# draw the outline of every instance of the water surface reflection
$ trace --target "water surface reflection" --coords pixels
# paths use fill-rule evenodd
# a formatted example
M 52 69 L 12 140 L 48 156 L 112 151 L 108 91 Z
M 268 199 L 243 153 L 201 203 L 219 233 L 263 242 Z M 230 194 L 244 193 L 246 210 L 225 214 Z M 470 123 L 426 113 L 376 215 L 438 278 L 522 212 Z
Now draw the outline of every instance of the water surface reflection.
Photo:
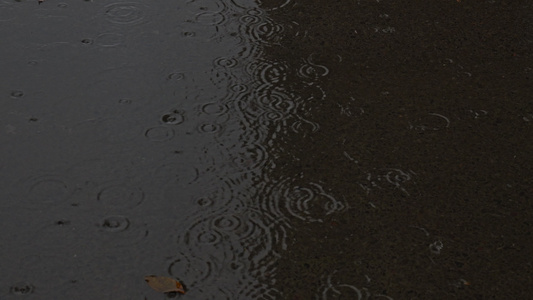
M 0 271 L 1 299 L 26 295 L 42 299 L 165 299 L 144 284 L 145 274 L 170 275 L 184 284 L 190 299 L 334 299 L 481 298 L 501 281 L 516 288 L 525 280 L 513 275 L 503 279 L 489 276 L 512 266 L 528 270 L 532 261 L 523 253 L 528 213 L 517 213 L 518 203 L 526 204 L 529 175 L 521 167 L 531 160 L 522 132 L 530 132 L 531 106 L 519 99 L 527 70 L 520 66 L 526 42 L 507 39 L 501 48 L 494 37 L 516 28 L 493 16 L 500 3 L 464 4 L 457 2 L 405 7 L 386 1 L 331 2 L 212 0 L 111 2 L 35 3 L 5 0 L 0 3 L 0 32 L 5 42 L 0 46 L 1 68 L 8 71 L 0 83 L 2 117 L 1 145 L 0 255 L 5 263 Z M 463 19 L 504 24 L 498 35 L 481 34 L 491 47 L 471 55 L 461 38 L 475 39 L 471 31 L 459 29 L 453 22 Z M 517 8 L 501 3 L 507 13 Z

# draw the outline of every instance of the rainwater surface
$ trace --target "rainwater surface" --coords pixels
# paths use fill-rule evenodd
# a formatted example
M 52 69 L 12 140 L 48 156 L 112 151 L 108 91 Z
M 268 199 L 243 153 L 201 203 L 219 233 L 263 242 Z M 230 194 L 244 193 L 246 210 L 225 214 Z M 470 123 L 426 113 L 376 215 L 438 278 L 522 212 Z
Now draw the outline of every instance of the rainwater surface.
M 473 0 L 419 1 L 219 0 L 43 1 L 0 1 L 0 299 L 414 299 L 527 299 L 531 294 L 532 267 L 531 243 L 533 176 L 533 120 L 531 47 L 533 42 L 532 5 L 525 1 Z M 151 289 L 144 281 L 144 275 L 173 277 L 183 284 L 187 294 L 163 294 Z

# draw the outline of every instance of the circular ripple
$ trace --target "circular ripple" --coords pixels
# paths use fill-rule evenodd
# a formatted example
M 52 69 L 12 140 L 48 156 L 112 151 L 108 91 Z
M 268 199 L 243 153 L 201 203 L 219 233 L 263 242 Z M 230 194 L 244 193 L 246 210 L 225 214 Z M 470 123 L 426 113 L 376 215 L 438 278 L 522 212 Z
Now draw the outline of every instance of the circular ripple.
M 231 160 L 232 166 L 238 169 L 238 171 L 242 171 L 249 172 L 260 168 L 266 164 L 268 156 L 267 155 L 267 151 L 261 145 L 256 144 L 252 145 L 243 145 L 243 148 L 239 152 L 235 153 L 230 153 Z
M 196 254 L 193 256 L 185 255 L 184 253 L 180 253 L 169 265 L 168 270 L 169 275 L 178 278 L 184 282 L 187 282 L 188 287 L 192 288 L 200 283 L 204 284 L 208 280 L 218 276 L 219 266 L 214 260 L 205 260 L 201 258 Z
M 206 114 L 211 115 L 217 115 L 219 116 L 224 114 L 227 113 L 228 109 L 229 108 L 225 105 L 217 102 L 209 102 L 211 103 L 207 103 L 200 106 L 200 111 Z
M 174 134 L 174 132 L 172 128 L 170 128 L 162 126 L 158 126 L 158 127 L 149 128 L 149 129 L 145 131 L 145 137 L 154 142 L 160 142 L 167 141 L 173 138 Z
M 185 74 L 180 72 L 175 72 L 173 73 L 169 73 L 171 74 L 167 75 L 167 80 L 170 81 L 180 81 L 184 79 L 185 79 Z
M 115 208 L 131 208 L 139 206 L 143 202 L 144 198 L 144 193 L 141 189 L 137 187 L 133 187 L 122 184 L 113 184 L 105 187 L 100 190 L 97 195 L 97 200 L 104 205 Z
M 418 131 L 436 131 L 441 130 L 450 126 L 450 119 L 445 116 L 440 114 L 434 113 L 427 113 L 429 114 L 419 117 L 413 124 L 409 123 L 409 128 Z
M 284 29 L 282 25 L 278 24 L 267 18 L 263 18 L 263 22 L 257 24 L 247 25 L 243 25 L 241 29 L 245 35 L 249 36 L 252 43 L 276 44 L 281 38 Z
M 295 103 L 292 95 L 285 90 L 281 88 L 277 88 L 261 86 L 258 90 L 256 100 L 263 108 L 283 114 L 290 114 L 294 112 L 295 107 Z
M 164 114 L 161 118 L 161 120 L 164 124 L 169 125 L 177 125 L 183 123 L 185 120 L 184 113 L 178 110 L 172 110 L 174 111 Z
M 89 239 L 99 245 L 105 245 L 105 247 L 128 246 L 132 246 L 137 245 L 147 240 L 146 237 L 148 236 L 149 232 L 146 224 L 138 224 L 123 216 L 117 215 L 115 216 L 108 216 L 101 220 L 97 227 L 97 232 L 93 232 L 94 236 L 88 236 Z
M 221 57 L 214 59 L 214 63 L 215 67 L 231 68 L 235 67 L 238 63 L 237 59 L 233 58 Z
M 198 131 L 202 133 L 216 133 L 221 131 L 222 130 L 222 126 L 219 124 L 202 124 L 198 126 Z
M 225 22 L 226 18 L 225 14 L 221 13 L 213 12 L 202 12 L 198 14 L 197 14 L 195 18 L 195 21 L 202 24 L 209 25 L 219 25 Z
M 197 168 L 192 165 L 183 163 L 175 162 L 166 162 L 154 169 L 152 177 L 159 180 L 170 182 L 171 185 L 182 184 L 189 184 L 195 181 L 198 177 L 199 173 Z
M 129 2 L 125 2 L 123 3 L 115 3 L 105 6 L 105 14 L 106 20 L 110 22 L 115 24 L 128 25 L 132 25 L 142 23 L 146 19 L 149 8 L 148 6 L 139 3 Z
M 212 222 L 212 226 L 217 229 L 221 231 L 224 231 L 229 232 L 234 231 L 242 225 L 242 221 L 241 220 L 238 216 L 234 215 L 224 215 L 216 217 L 215 217 Z
M 266 88 L 270 87 L 269 85 L 279 85 L 279 83 L 285 81 L 287 78 L 288 71 L 288 67 L 285 63 L 274 61 L 260 60 L 252 62 L 246 65 L 246 72 L 256 79 L 260 81 L 261 83 L 266 84 Z M 265 89 L 265 87 L 262 88 Z
M 101 221 L 99 225 L 101 229 L 107 232 L 120 232 L 128 229 L 128 228 L 130 224 L 129 219 L 124 216 L 116 215 L 114 216 L 110 216 L 106 217 Z
M 341 211 L 346 207 L 346 203 L 337 199 L 324 191 L 320 185 L 314 183 L 310 183 L 304 186 L 297 186 L 291 180 L 287 179 L 279 183 L 268 192 L 269 196 L 274 197 L 262 207 L 275 215 L 286 218 L 295 217 L 301 220 L 309 222 L 323 222 L 323 218 L 327 215 Z
M 26 180 L 23 184 L 27 191 L 27 199 L 31 205 L 40 207 L 43 206 L 48 206 L 61 203 L 71 196 L 71 192 L 67 183 L 63 178 L 53 175 L 43 175 Z
M 258 15 L 247 14 L 245 15 L 244 15 L 239 18 L 239 22 L 243 24 L 245 26 L 250 26 L 258 23 L 262 21 L 262 18 Z
M 99 35 L 98 35 L 95 40 L 95 44 L 102 47 L 114 47 L 119 45 L 123 43 L 124 39 L 124 35 L 117 33 L 104 33 Z
M 27 282 L 18 282 L 10 287 L 10 293 L 18 296 L 22 296 L 32 294 L 34 290 L 34 288 L 32 284 Z
M 325 76 L 329 73 L 329 69 L 327 67 L 308 63 L 303 65 L 302 65 L 298 71 L 299 76 L 304 78 L 316 80 L 320 77 Z
M 360 183 L 360 186 L 368 193 L 375 189 L 398 189 L 402 191 L 406 194 L 409 194 L 405 188 L 405 183 L 412 180 L 413 175 L 417 175 L 412 171 L 410 170 L 406 172 L 402 170 L 398 169 L 383 169 L 376 172 L 368 173 L 366 178 L 366 182 Z

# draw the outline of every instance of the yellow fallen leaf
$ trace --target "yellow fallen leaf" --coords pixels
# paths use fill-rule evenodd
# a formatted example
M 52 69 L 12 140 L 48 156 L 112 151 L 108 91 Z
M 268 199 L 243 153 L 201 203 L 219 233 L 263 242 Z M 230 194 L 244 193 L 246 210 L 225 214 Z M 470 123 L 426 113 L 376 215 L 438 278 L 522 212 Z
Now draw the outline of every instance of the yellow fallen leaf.
M 144 277 L 145 281 L 147 282 L 150 287 L 159 292 L 165 293 L 174 292 L 178 292 L 184 294 L 186 293 L 181 283 L 176 280 L 175 279 L 161 276 L 150 275 Z

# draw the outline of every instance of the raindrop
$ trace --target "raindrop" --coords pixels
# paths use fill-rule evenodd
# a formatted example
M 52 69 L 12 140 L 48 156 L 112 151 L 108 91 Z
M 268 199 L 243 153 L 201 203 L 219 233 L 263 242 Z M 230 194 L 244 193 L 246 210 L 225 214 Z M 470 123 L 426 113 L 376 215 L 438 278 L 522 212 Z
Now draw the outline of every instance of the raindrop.
M 247 14 L 249 15 L 244 15 L 239 18 L 239 21 L 246 26 L 248 26 L 259 23 L 262 19 L 258 16 L 257 15 L 253 15 Z
M 81 40 L 82 43 L 88 45 L 93 44 L 93 40 L 88 38 Z
M 224 231 L 234 231 L 242 225 L 241 223 L 241 219 L 234 215 L 221 215 L 223 216 L 216 217 L 213 221 L 213 227 L 219 230 Z
M 130 223 L 127 217 L 116 215 L 118 216 L 109 216 L 105 218 L 101 221 L 100 226 L 104 230 L 108 232 L 120 232 L 125 230 L 129 228 Z
M 95 236 L 90 238 L 100 245 L 106 245 L 107 247 L 124 246 L 128 246 L 137 245 L 145 240 L 149 233 L 146 224 L 138 224 L 132 223 L 127 217 L 116 215 L 118 216 L 107 216 L 97 226 L 98 230 Z
M 164 114 L 161 118 L 161 120 L 164 124 L 171 125 L 177 125 L 183 123 L 185 119 L 184 117 L 184 113 L 179 111 L 180 110 L 173 110 L 172 112 Z
M 225 68 L 230 68 L 235 67 L 238 63 L 237 59 L 233 58 L 231 58 L 219 57 L 214 60 L 214 65 L 217 66 Z
M 121 104 L 131 104 L 133 101 L 131 99 L 121 98 L 118 102 Z
M 174 72 L 176 73 L 171 73 L 168 75 L 167 76 L 167 80 L 172 81 L 180 81 L 184 79 L 185 78 L 185 74 L 180 72 Z
M 212 231 L 210 232 L 203 232 L 199 234 L 197 238 L 199 243 L 202 244 L 215 244 L 221 241 L 222 239 L 221 234 L 216 231 Z
M 20 98 L 24 96 L 24 92 L 17 90 L 11 92 L 11 97 L 14 98 Z
M 183 33 L 182 31 L 182 36 L 183 36 L 187 38 L 191 38 L 196 36 L 196 33 L 192 31 L 184 31 Z
M 236 84 L 231 86 L 230 85 L 230 90 L 234 92 L 235 93 L 239 94 L 247 91 L 248 89 L 249 88 L 245 85 L 241 84 Z
M 20 296 L 28 295 L 33 293 L 34 288 L 32 284 L 25 282 L 18 282 L 10 287 L 10 292 L 15 295 Z
M 104 205 L 117 208 L 131 208 L 139 206 L 143 202 L 144 198 L 144 193 L 141 189 L 136 187 L 132 187 L 122 184 L 113 184 L 105 187 L 101 189 L 97 196 L 97 200 Z
M 174 134 L 174 131 L 170 128 L 162 126 L 157 126 L 159 127 L 154 127 L 147 130 L 146 129 L 145 136 L 151 141 L 156 142 L 160 142 L 167 141 L 173 138 Z
M 435 242 L 429 245 L 430 252 L 432 252 L 434 254 L 440 254 L 442 249 L 443 249 L 443 245 L 442 241 L 438 240 L 440 241 L 435 241 Z
M 203 207 L 212 206 L 214 202 L 213 199 L 211 199 L 207 197 L 202 197 L 198 199 L 197 200 L 197 204 Z
M 198 127 L 198 131 L 202 133 L 215 133 L 220 131 L 222 127 L 218 124 L 202 124 Z
M 57 4 L 57 7 L 62 8 L 67 8 L 68 6 L 68 4 L 66 3 L 61 3 Z

